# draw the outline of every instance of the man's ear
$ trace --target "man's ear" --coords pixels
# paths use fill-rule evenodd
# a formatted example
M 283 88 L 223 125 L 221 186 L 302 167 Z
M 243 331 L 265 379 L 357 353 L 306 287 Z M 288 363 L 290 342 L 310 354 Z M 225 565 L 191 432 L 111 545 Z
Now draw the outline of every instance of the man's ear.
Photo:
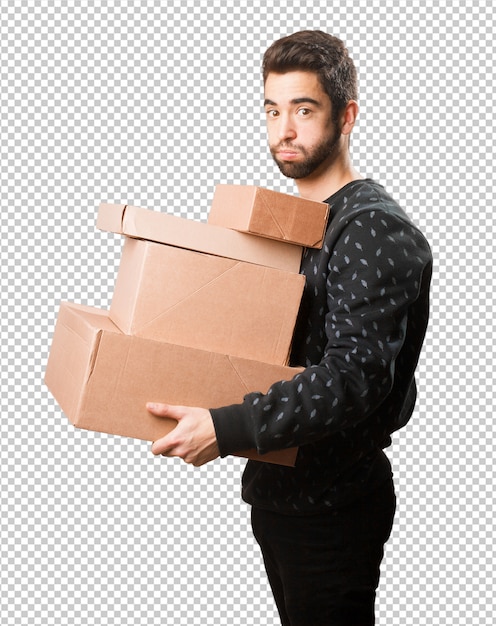
M 341 132 L 343 135 L 347 135 L 351 134 L 357 118 L 359 110 L 359 107 L 357 102 L 353 100 L 350 100 L 345 107 L 342 113 L 341 118 Z

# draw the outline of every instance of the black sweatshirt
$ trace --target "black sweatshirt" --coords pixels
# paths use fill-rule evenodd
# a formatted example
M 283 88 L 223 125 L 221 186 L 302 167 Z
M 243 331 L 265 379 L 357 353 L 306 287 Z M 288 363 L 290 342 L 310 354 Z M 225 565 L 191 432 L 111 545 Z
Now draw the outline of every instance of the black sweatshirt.
M 432 254 L 425 238 L 380 184 L 368 179 L 349 183 L 326 201 L 330 206 L 330 217 L 322 249 L 305 249 L 301 266 L 306 282 L 294 335 L 291 364 L 306 367 L 291 380 L 274 382 L 267 394 L 249 393 L 240 404 L 211 410 L 221 456 L 252 448 L 262 453 L 299 445 L 296 467 L 292 468 L 248 460 L 243 477 L 243 498 L 252 505 L 290 514 L 313 513 L 350 502 L 391 475 L 390 466 L 381 450 L 391 444 L 391 433 L 405 425 L 413 412 L 416 396 L 414 374 L 428 322 Z

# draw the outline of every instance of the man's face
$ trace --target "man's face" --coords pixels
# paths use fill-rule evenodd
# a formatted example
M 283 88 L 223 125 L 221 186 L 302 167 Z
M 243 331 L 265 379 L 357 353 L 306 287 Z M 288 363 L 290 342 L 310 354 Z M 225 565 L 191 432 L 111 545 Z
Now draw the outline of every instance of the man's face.
M 296 179 L 303 179 L 320 172 L 330 167 L 339 153 L 341 134 L 337 124 L 332 118 L 332 107 L 330 99 L 323 89 L 317 75 L 311 72 L 293 71 L 282 74 L 270 73 L 265 81 L 265 98 L 264 103 L 267 121 L 269 147 L 272 155 L 284 176 Z

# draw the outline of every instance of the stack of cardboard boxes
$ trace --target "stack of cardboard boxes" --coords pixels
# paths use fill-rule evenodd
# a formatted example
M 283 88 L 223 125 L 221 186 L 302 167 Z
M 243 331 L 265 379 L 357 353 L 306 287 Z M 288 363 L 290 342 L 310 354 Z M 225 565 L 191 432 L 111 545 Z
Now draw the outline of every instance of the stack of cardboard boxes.
M 212 408 L 241 402 L 245 394 L 251 391 L 266 392 L 273 382 L 292 378 L 300 369 L 288 366 L 291 341 L 305 281 L 299 270 L 303 246 L 321 247 L 328 215 L 328 205 L 256 187 L 221 185 L 216 188 L 207 224 L 128 205 L 100 204 L 97 228 L 123 235 L 124 244 L 110 309 L 105 311 L 73 303 L 61 303 L 45 375 L 46 384 L 70 421 L 81 428 L 153 441 L 167 434 L 177 422 L 155 417 L 146 410 L 146 401 Z M 292 449 L 262 455 L 250 450 L 239 455 L 292 466 L 297 450 Z

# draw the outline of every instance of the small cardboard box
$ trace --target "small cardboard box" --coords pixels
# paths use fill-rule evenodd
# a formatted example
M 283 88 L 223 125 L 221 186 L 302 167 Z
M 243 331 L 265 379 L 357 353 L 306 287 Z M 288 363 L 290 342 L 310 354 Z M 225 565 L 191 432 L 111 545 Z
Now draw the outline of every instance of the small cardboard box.
M 253 263 L 297 273 L 299 272 L 303 248 L 300 246 L 255 236 L 214 225 L 187 219 L 164 213 L 133 206 L 102 203 L 99 208 L 96 225 L 98 229 L 151 241 Z
M 155 417 L 146 410 L 146 401 L 166 402 L 172 404 L 213 408 L 241 402 L 245 394 L 251 391 L 266 392 L 272 383 L 278 380 L 290 379 L 303 369 L 272 365 L 124 334 L 113 323 L 106 312 L 92 307 L 64 302 L 60 307 L 45 374 L 45 383 L 72 424 L 78 428 L 152 441 L 156 440 L 171 431 L 177 423 L 173 420 Z M 260 455 L 251 451 L 238 454 L 258 460 L 290 466 L 294 465 L 297 450 L 293 448 Z
M 302 275 L 166 245 L 126 237 L 109 313 L 111 319 L 124 333 L 270 363 L 283 365 L 287 364 L 295 325 L 305 281 Z
M 329 204 L 306 199 L 255 186 L 233 185 L 217 185 L 215 191 L 208 218 L 209 224 L 309 247 L 322 248 L 329 212 Z

